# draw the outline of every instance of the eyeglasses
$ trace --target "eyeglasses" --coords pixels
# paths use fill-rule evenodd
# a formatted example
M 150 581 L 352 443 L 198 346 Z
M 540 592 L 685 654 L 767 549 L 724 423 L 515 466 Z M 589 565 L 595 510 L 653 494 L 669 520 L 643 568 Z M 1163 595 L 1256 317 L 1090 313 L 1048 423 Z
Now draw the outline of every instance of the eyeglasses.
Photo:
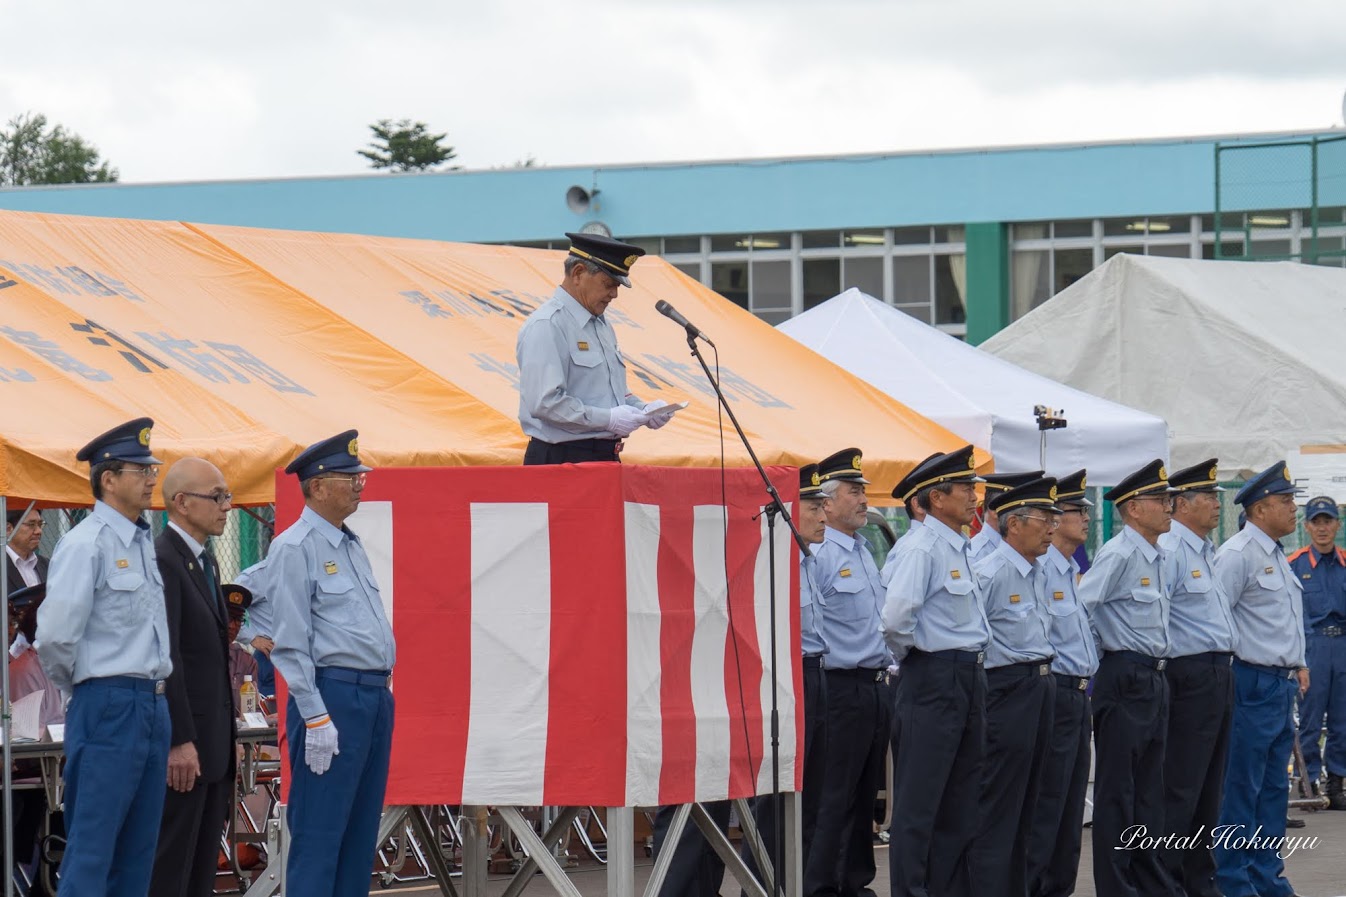
M 221 506 L 228 504 L 232 501 L 233 494 L 229 492 L 220 492 L 207 494 L 185 491 L 178 493 L 179 494 L 210 500 Z
M 1054 528 L 1058 526 L 1060 522 L 1059 516 L 1052 516 L 1042 517 L 1030 514 L 1024 514 L 1019 517 L 1028 520 L 1034 520 L 1045 523 L 1050 528 Z
M 1170 496 L 1164 496 L 1157 495 L 1153 496 L 1141 496 L 1131 499 L 1133 501 L 1157 501 L 1161 502 L 1163 507 L 1171 510 L 1174 505 L 1174 499 Z
M 146 479 L 157 477 L 160 470 L 159 466 L 147 466 L 143 467 L 122 467 L 116 472 L 121 473 L 128 473 L 138 475 Z
M 1084 517 L 1089 517 L 1090 513 L 1089 509 L 1081 507 L 1071 507 L 1062 509 L 1063 514 L 1078 514 Z
M 363 489 L 367 481 L 367 473 L 344 474 L 339 473 L 325 474 L 314 478 L 321 479 L 342 480 L 348 482 L 352 488 L 358 488 Z

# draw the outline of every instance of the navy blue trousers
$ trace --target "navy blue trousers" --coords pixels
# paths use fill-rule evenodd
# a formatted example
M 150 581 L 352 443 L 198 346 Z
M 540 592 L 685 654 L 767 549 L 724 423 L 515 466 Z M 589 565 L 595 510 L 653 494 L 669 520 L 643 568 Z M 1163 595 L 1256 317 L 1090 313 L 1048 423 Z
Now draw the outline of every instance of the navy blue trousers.
M 257 686 L 260 694 L 269 697 L 275 695 L 275 669 L 273 664 L 265 653 L 261 651 L 255 651 L 253 655 L 258 669 L 258 677 Z
M 1298 687 L 1296 679 L 1264 667 L 1256 667 L 1234 660 L 1234 710 L 1220 821 L 1222 831 L 1217 833 L 1215 853 L 1218 883 L 1224 897 L 1289 897 L 1294 890 L 1284 876 L 1284 864 L 1271 840 L 1285 836 L 1289 785 L 1288 766 L 1293 746 L 1294 732 L 1292 710 Z
M 286 897 L 367 897 L 370 888 L 377 836 L 387 782 L 394 718 L 394 699 L 387 686 L 363 685 L 329 678 L 325 669 L 317 670 L 317 686 L 338 733 L 338 753 L 323 776 L 315 775 L 304 762 L 304 720 L 292 699 L 288 702 L 286 724 L 292 777 L 287 812 L 290 840 L 286 878 Z
M 65 817 L 67 840 L 58 889 L 59 897 L 121 897 L 148 893 L 166 790 L 166 769 L 172 729 L 165 697 L 154 693 L 155 681 L 128 677 L 90 679 L 75 686 L 65 722 Z
M 1324 764 L 1329 775 L 1346 776 L 1346 636 L 1330 637 L 1311 632 L 1306 638 L 1307 663 L 1310 673 L 1310 687 L 1301 702 L 1299 738 L 1310 780 L 1319 780 Z M 1321 731 L 1325 724 L 1327 731 L 1326 751 L 1320 748 Z

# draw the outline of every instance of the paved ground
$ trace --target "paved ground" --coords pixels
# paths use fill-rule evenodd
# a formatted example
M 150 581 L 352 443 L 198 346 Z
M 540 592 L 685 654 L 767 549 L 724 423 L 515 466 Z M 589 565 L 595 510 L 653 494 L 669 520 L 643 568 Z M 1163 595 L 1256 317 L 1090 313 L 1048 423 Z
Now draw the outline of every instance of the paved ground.
M 1303 846 L 1291 853 L 1286 862 L 1289 880 L 1303 897 L 1338 897 L 1346 894 L 1346 812 L 1305 813 L 1295 810 L 1292 815 L 1307 820 L 1306 828 L 1290 830 L 1289 835 L 1300 838 Z M 594 865 L 587 865 L 573 871 L 571 879 L 585 897 L 597 897 L 606 894 L 604 868 Z M 1081 897 L 1094 897 L 1088 832 L 1087 831 L 1077 893 Z M 888 890 L 886 846 L 875 849 L 879 875 L 873 887 L 879 897 L 886 897 Z M 402 893 L 436 894 L 440 889 L 432 882 L 415 882 L 397 886 L 393 890 Z M 636 880 L 639 889 L 647 881 L 652 863 L 641 851 L 637 855 Z M 524 892 L 533 896 L 553 893 L 545 880 L 538 875 Z M 492 877 L 489 894 L 493 897 L 503 894 L 506 884 L 505 876 Z M 721 892 L 726 897 L 738 893 L 727 882 Z M 378 888 L 371 888 L 371 895 L 390 893 Z

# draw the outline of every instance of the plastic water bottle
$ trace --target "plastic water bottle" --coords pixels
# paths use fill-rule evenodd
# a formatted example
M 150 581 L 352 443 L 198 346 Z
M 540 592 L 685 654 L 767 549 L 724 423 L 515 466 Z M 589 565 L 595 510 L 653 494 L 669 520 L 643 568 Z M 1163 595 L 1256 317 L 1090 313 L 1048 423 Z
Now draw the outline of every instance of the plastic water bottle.
M 246 674 L 239 689 L 240 709 L 243 714 L 254 713 L 258 711 L 258 693 L 251 676 Z

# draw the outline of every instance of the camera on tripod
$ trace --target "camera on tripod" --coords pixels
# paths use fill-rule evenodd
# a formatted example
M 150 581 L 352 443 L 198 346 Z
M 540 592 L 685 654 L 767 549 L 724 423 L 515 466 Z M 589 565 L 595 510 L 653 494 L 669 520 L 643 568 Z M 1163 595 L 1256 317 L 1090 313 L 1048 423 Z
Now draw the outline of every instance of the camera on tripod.
M 1066 428 L 1067 424 L 1063 409 L 1059 410 L 1042 405 L 1034 405 L 1034 413 L 1039 430 L 1043 431 Z

